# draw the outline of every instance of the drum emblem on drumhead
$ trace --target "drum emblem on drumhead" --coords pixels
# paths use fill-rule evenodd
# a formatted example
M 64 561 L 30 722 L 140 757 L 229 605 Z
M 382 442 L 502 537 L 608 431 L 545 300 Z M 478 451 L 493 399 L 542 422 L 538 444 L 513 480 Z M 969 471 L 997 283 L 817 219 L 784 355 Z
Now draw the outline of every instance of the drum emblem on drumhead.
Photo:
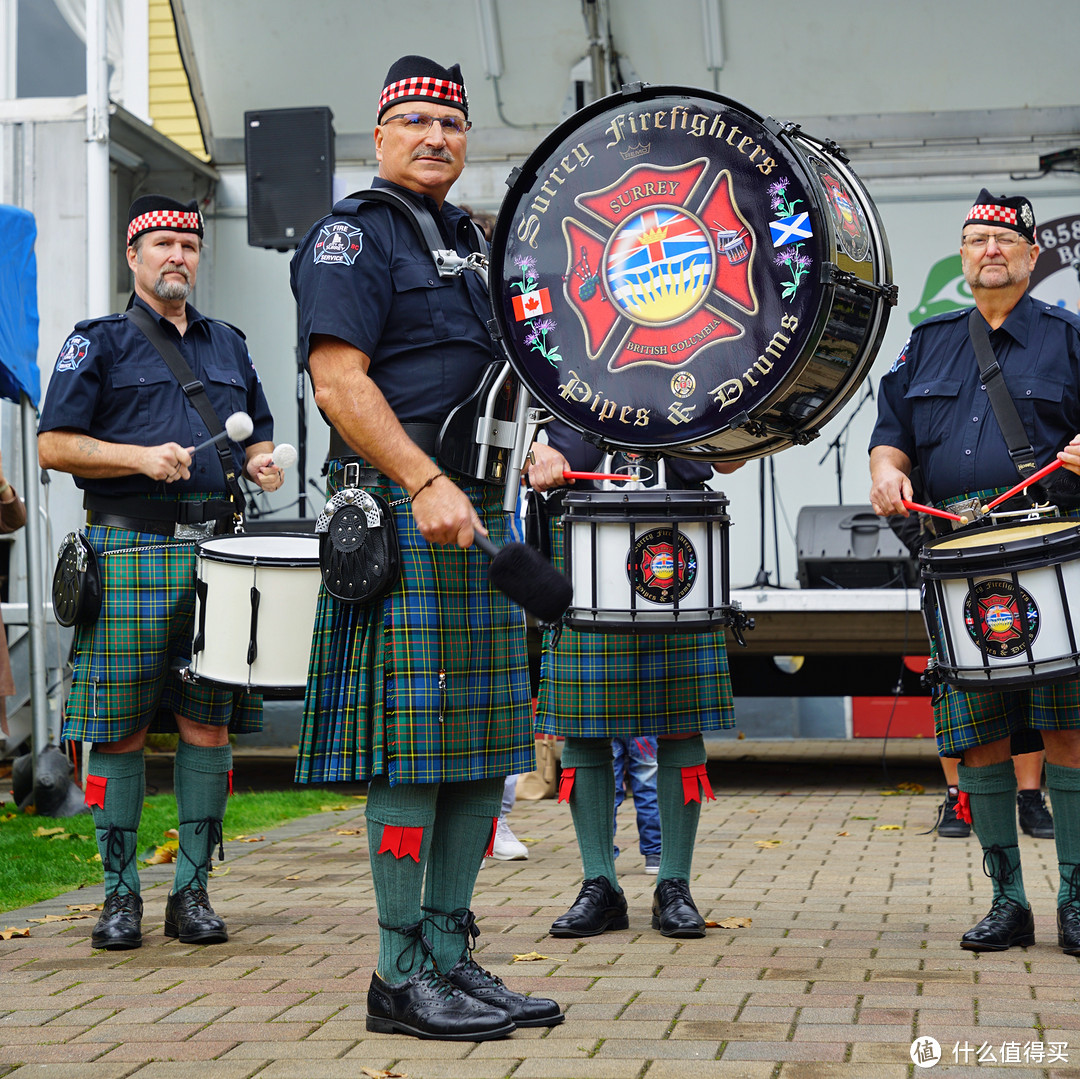
M 827 195 L 831 214 L 838 229 L 838 236 L 841 245 L 846 254 L 855 261 L 862 261 L 866 259 L 869 248 L 869 231 L 856 202 L 837 178 L 826 170 L 822 163 L 814 161 Z
M 698 567 L 696 551 L 686 536 L 680 533 L 678 539 L 678 554 L 676 558 L 672 528 L 650 529 L 638 537 L 628 554 L 627 573 L 636 593 L 642 598 L 654 603 L 673 604 L 676 594 L 680 600 L 691 591 L 696 580 Z
M 1010 658 L 1027 651 L 1038 635 L 1040 620 L 1039 611 L 1032 596 L 1022 588 L 1016 588 L 1010 580 L 988 579 L 977 582 L 964 600 L 964 620 L 972 641 L 986 650 L 987 654 L 996 658 Z

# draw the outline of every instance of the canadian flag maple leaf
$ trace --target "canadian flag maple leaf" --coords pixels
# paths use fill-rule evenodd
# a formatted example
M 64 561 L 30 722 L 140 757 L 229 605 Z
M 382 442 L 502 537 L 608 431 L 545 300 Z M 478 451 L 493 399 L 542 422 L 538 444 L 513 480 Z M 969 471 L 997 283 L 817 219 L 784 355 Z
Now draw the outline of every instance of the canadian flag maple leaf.
M 546 287 L 513 297 L 513 303 L 516 319 L 520 321 L 547 313 L 551 311 L 550 293 Z

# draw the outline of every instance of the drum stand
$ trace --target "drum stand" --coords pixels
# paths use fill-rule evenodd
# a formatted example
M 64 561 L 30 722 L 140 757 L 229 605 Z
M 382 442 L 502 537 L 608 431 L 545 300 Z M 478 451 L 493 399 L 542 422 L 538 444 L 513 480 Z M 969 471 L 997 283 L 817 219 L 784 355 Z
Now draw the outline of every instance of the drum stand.
M 778 581 L 774 586 L 769 579 L 770 573 L 766 569 L 766 529 L 767 519 L 765 499 L 765 488 L 766 484 L 765 473 L 766 460 L 762 458 L 759 462 L 759 498 L 760 558 L 759 567 L 753 583 L 755 588 L 782 588 L 779 582 L 780 574 L 778 534 L 776 511 L 775 478 L 774 459 L 770 456 L 768 460 L 773 525 L 774 559 Z

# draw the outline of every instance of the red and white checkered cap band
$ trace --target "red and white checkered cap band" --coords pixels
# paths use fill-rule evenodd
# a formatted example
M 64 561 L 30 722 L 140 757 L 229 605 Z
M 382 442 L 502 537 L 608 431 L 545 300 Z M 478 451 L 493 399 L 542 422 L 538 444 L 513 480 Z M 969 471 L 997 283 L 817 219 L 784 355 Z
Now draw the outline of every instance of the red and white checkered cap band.
M 977 221 L 987 221 L 1017 227 L 1017 211 L 1013 208 L 991 204 L 975 204 L 970 211 L 965 224 Z
M 149 230 L 166 229 L 201 232 L 202 228 L 201 215 L 195 212 L 171 210 L 154 210 L 138 216 L 129 224 L 127 234 L 128 245 L 136 235 Z
M 421 76 L 397 81 L 386 86 L 380 97 L 377 114 L 380 118 L 387 107 L 395 101 L 401 99 L 424 99 L 443 100 L 467 112 L 467 103 L 463 86 L 458 83 L 426 76 Z

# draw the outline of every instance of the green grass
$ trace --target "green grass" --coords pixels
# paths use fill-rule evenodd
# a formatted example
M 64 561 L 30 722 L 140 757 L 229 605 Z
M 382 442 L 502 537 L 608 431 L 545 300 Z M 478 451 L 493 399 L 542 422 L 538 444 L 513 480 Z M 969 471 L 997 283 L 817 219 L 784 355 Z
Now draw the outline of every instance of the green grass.
M 0 911 L 11 911 L 84 886 L 99 886 L 104 879 L 101 864 L 93 858 L 97 853 L 93 821 L 89 813 L 67 818 L 50 818 L 20 814 L 9 804 L 0 807 Z M 233 794 L 229 800 L 225 823 L 226 857 L 230 854 L 229 840 L 240 835 L 257 835 L 289 820 L 319 812 L 325 806 L 359 806 L 362 802 L 353 796 L 316 788 Z M 139 832 L 140 859 L 167 840 L 166 831 L 177 826 L 176 797 L 162 794 L 146 797 Z M 40 828 L 49 829 L 62 828 L 64 837 L 37 837 L 33 834 Z M 86 902 L 101 902 L 101 892 L 91 887 Z M 238 843 L 231 851 L 242 854 L 247 845 Z

